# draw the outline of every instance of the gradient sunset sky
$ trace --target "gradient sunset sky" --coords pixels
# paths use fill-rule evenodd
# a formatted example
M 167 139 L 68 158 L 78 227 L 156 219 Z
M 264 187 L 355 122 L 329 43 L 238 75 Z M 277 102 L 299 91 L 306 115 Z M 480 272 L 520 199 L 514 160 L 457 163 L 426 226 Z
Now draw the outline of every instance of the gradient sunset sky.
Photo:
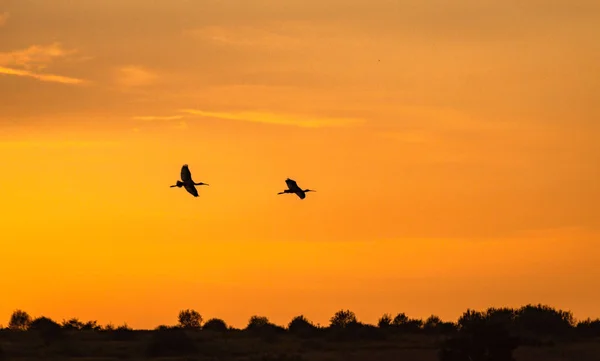
M 0 232 L 0 324 L 6 325 L 12 311 L 18 308 L 58 320 L 71 317 L 142 328 L 175 323 L 179 309 L 194 308 L 206 318 L 217 317 L 242 328 L 252 314 L 263 315 L 282 326 L 299 313 L 323 325 L 340 308 L 353 310 L 361 321 L 375 323 L 384 312 L 425 318 L 432 314 L 454 321 L 465 309 L 542 303 L 573 311 L 577 318 L 600 317 L 600 59 L 600 2 L 594 0 L 159 0 L 0 0 Z M 196 181 L 208 182 L 198 198 L 172 187 L 187 162 Z M 302 201 L 293 195 L 276 196 L 290 176 L 302 187 L 318 190 Z

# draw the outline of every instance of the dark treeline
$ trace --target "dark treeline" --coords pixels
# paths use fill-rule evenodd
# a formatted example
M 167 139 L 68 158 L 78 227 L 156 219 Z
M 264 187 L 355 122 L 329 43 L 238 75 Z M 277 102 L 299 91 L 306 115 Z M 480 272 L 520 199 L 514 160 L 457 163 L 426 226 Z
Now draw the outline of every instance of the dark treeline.
M 434 315 L 424 320 L 412 318 L 403 313 L 382 315 L 376 325 L 361 322 L 351 310 L 340 310 L 331 317 L 327 326 L 316 325 L 302 315 L 296 316 L 285 326 L 273 324 L 266 316 L 251 316 L 245 328 L 239 329 L 230 326 L 222 319 L 212 318 L 205 321 L 200 313 L 192 309 L 180 310 L 175 326 L 160 325 L 154 330 L 134 330 L 125 324 L 116 327 L 110 324 L 102 326 L 95 321 L 81 321 L 75 318 L 59 322 L 43 316 L 32 318 L 26 311 L 14 310 L 6 329 L 0 330 L 0 341 L 4 338 L 16 337 L 20 334 L 30 334 L 46 346 L 61 344 L 62 349 L 71 349 L 64 341 L 78 334 L 97 334 L 114 341 L 133 341 L 140 335 L 151 335 L 145 349 L 145 356 L 174 356 L 199 353 L 196 338 L 205 336 L 194 336 L 197 332 L 215 338 L 230 339 L 234 337 L 258 338 L 274 344 L 283 337 L 291 337 L 301 340 L 320 340 L 335 342 L 377 342 L 415 335 L 436 340 L 440 360 L 512 360 L 512 352 L 519 346 L 541 346 L 596 337 L 600 337 L 600 319 L 576 321 L 570 311 L 559 310 L 543 305 L 527 305 L 520 308 L 490 308 L 484 311 L 466 310 L 456 322 L 447 322 Z M 5 354 L 0 346 L 0 360 Z

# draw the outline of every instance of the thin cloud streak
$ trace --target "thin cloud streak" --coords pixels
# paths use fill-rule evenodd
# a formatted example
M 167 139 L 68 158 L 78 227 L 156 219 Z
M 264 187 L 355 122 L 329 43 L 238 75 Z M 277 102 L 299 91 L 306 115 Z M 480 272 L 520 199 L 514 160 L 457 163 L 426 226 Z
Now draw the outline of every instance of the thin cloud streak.
M 187 114 L 204 117 L 251 122 L 280 125 L 287 125 L 312 128 L 329 127 L 338 127 L 358 125 L 364 122 L 364 120 L 347 118 L 324 118 L 304 116 L 278 114 L 262 112 L 239 112 L 235 113 L 229 112 L 212 112 L 193 109 L 181 109 L 180 111 Z
M 156 74 L 145 68 L 141 66 L 132 66 L 124 66 L 117 69 L 115 77 L 115 82 L 120 86 L 128 88 L 141 87 L 148 86 L 154 84 L 158 77 Z
M 178 120 L 184 118 L 184 116 L 182 115 L 173 115 L 171 116 L 135 116 L 131 119 L 137 120 L 148 121 L 159 121 L 163 120 L 167 121 L 172 120 Z
M 0 66 L 0 74 L 11 75 L 31 78 L 46 82 L 52 82 L 66 84 L 81 84 L 87 82 L 81 79 L 75 78 L 52 74 L 42 74 L 31 72 L 31 71 L 15 69 L 3 67 Z

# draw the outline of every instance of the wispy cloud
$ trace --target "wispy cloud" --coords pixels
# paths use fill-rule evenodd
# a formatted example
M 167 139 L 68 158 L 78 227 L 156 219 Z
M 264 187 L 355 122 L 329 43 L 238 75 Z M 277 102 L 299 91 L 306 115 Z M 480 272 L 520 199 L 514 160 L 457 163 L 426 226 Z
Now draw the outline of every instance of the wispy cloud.
M 47 68 L 49 64 L 58 59 L 64 58 L 77 52 L 76 50 L 70 50 L 64 49 L 60 43 L 56 42 L 48 45 L 33 45 L 27 48 L 6 52 L 0 53 L 0 65 L 13 67 L 17 67 L 32 71 L 41 71 Z
M 184 34 L 194 37 L 203 38 L 217 43 L 221 43 L 230 45 L 247 46 L 268 46 L 291 47 L 295 45 L 299 40 L 296 38 L 272 29 L 264 29 L 248 26 L 230 26 L 226 27 L 220 26 L 207 26 L 198 28 L 186 30 Z
M 1 13 L 0 14 L 0 27 L 5 25 L 9 17 L 9 13 L 7 12 L 3 12 Z
M 129 65 L 131 66 L 124 66 L 117 69 L 115 77 L 115 82 L 119 85 L 125 87 L 138 87 L 147 86 L 153 84 L 159 77 L 153 72 L 141 66 Z
M 187 114 L 204 117 L 252 122 L 272 124 L 283 125 L 288 125 L 313 128 L 324 127 L 330 127 L 351 126 L 363 123 L 364 120 L 347 118 L 332 118 L 278 114 L 263 112 L 214 112 L 192 109 L 181 109 L 180 111 Z
M 167 120 L 165 121 L 174 120 L 178 120 L 184 118 L 184 116 L 182 115 L 172 115 L 170 116 L 135 116 L 131 119 L 145 121 L 156 121 Z
M 0 67 L 0 74 L 19 76 L 33 78 L 41 81 L 50 82 L 55 82 L 65 84 L 80 84 L 86 81 L 81 79 L 68 77 L 59 75 L 49 74 L 44 74 L 34 73 L 26 70 L 22 70 L 3 67 Z
M 68 84 L 80 84 L 85 82 L 84 80 L 72 77 L 53 74 L 43 73 L 40 72 L 45 70 L 50 64 L 59 59 L 64 59 L 72 54 L 76 53 L 76 50 L 65 50 L 60 43 L 53 43 L 48 45 L 33 45 L 27 48 L 18 50 L 0 53 L 0 74 L 33 78 L 41 81 Z

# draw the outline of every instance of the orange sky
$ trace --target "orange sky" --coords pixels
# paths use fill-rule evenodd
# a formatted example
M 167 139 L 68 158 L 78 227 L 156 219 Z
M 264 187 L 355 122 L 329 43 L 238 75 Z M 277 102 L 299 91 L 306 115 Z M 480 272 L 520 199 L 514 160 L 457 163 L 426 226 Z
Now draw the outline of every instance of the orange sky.
M 76 317 L 145 328 L 174 323 L 180 308 L 195 308 L 206 318 L 219 317 L 241 328 L 252 314 L 265 315 L 280 325 L 301 313 L 322 325 L 338 309 L 351 308 L 362 321 L 375 322 L 383 312 L 405 312 L 413 318 L 434 314 L 453 321 L 466 309 L 541 303 L 572 310 L 577 318 L 599 317 L 600 207 L 600 3 L 592 0 L 511 1 L 443 0 L 197 0 L 80 0 L 0 0 L 0 159 L 1 179 L 0 324 L 6 325 L 14 308 L 58 319 Z M 170 189 L 185 162 L 196 180 L 209 183 L 196 199 L 181 189 Z M 291 195 L 277 196 L 287 176 L 316 191 L 302 201 Z

